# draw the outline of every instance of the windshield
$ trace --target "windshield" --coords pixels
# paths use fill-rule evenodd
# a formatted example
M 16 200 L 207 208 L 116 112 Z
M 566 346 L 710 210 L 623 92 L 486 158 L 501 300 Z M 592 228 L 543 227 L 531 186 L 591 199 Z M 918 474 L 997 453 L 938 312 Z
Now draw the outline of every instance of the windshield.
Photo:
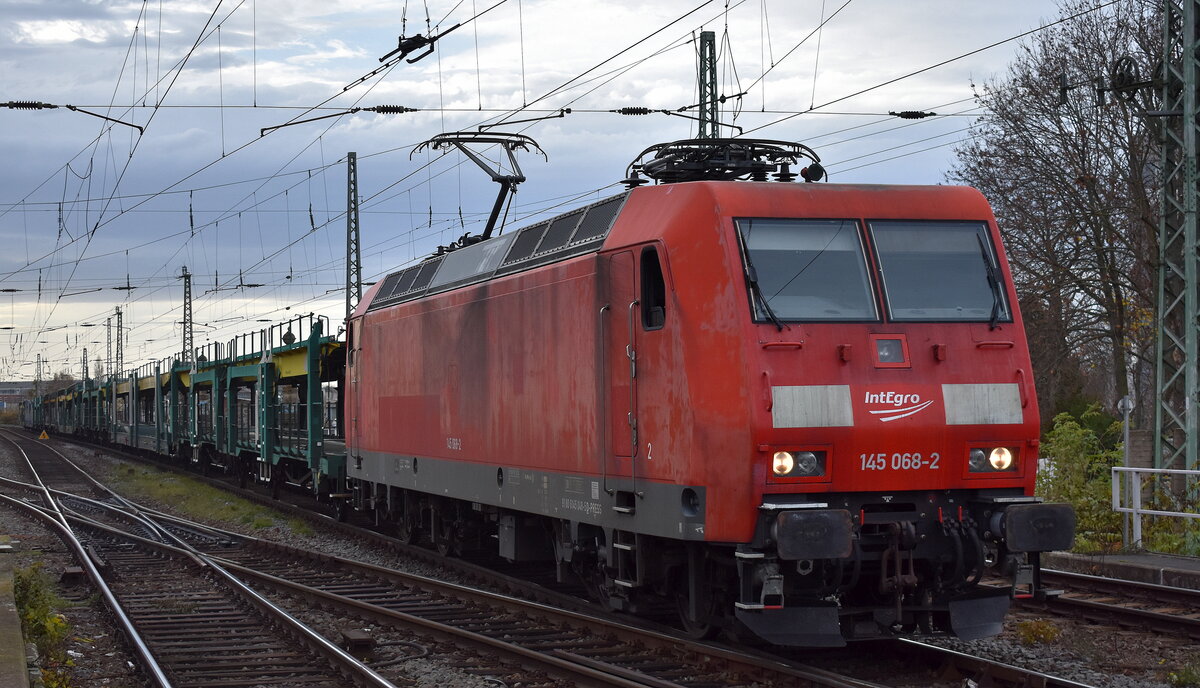
M 778 320 L 874 320 L 878 318 L 871 291 L 863 249 L 856 222 L 849 220 L 739 219 L 736 224 L 743 237 L 750 279 L 757 279 L 757 288 L 763 299 L 754 299 L 755 319 L 764 320 L 770 317 L 760 300 L 765 300 Z
M 1011 321 L 1011 315 L 1003 296 L 1003 286 L 998 280 L 999 273 L 985 222 L 871 221 L 869 225 L 877 253 L 890 320 L 899 321 Z

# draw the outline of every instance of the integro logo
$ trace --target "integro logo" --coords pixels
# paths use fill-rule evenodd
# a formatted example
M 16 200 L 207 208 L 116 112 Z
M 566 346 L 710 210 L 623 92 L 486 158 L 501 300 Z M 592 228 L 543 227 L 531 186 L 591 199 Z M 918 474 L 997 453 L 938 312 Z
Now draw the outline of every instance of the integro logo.
M 934 400 L 922 400 L 921 395 L 914 393 L 906 393 L 890 391 L 882 392 L 865 392 L 865 404 L 872 406 L 885 406 L 881 409 L 868 409 L 869 413 L 877 417 L 883 422 L 889 422 L 901 419 L 918 413 L 930 406 Z

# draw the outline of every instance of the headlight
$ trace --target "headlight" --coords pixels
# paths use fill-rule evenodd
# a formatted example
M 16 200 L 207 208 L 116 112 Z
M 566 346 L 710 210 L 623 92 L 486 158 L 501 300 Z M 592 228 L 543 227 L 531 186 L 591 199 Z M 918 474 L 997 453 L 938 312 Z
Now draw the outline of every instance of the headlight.
M 772 469 L 775 475 L 780 476 L 786 475 L 793 470 L 795 463 L 793 455 L 789 452 L 783 451 L 778 451 L 774 453 Z
M 1007 447 L 984 447 L 970 448 L 968 456 L 968 468 L 971 473 L 1010 472 L 1016 470 L 1017 466 L 1015 451 Z
M 801 475 L 816 475 L 821 467 L 820 462 L 815 453 L 810 451 L 804 451 L 796 454 L 796 472 Z
M 787 477 L 791 478 L 820 476 L 825 475 L 826 451 L 775 451 L 772 460 L 772 473 L 777 477 Z
M 987 470 L 987 456 L 983 449 L 974 448 L 970 450 L 969 459 L 969 467 L 972 472 L 982 472 Z
M 1011 451 L 1004 447 L 997 447 L 992 450 L 989 455 L 989 462 L 993 469 L 999 471 L 1003 471 L 1008 470 L 1013 463 L 1013 457 Z

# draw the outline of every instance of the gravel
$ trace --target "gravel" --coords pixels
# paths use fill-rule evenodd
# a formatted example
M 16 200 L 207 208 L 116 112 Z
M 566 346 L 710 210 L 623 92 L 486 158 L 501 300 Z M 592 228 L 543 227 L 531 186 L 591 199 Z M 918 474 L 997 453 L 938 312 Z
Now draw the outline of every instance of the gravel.
M 1045 616 L 1016 611 L 1011 612 L 1002 634 L 993 638 L 971 641 L 941 639 L 931 643 L 995 661 L 1031 669 L 1099 688 L 1172 688 L 1167 681 L 1168 672 L 1200 659 L 1200 644 L 1155 633 L 1124 630 L 1113 626 L 1086 622 L 1065 617 Z M 1028 644 L 1021 641 L 1022 622 L 1042 622 L 1051 624 L 1061 632 L 1057 640 L 1052 642 Z

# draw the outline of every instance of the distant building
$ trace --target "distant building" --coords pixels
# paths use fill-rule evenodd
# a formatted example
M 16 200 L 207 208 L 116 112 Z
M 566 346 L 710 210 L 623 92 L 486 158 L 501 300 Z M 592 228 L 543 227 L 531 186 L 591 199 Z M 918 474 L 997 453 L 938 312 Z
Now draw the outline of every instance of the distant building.
M 27 399 L 34 386 L 33 381 L 18 381 L 14 382 L 0 382 L 0 410 L 19 406 L 21 402 Z

